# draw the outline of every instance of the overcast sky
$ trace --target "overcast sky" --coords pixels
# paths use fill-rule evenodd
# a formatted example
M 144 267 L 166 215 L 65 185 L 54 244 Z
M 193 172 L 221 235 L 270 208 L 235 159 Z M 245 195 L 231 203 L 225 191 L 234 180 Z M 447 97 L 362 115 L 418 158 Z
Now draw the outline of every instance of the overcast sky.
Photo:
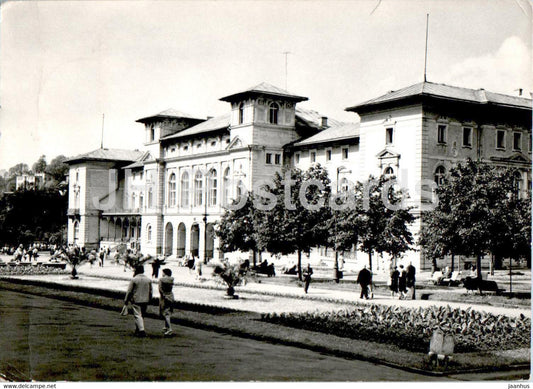
M 99 148 L 103 112 L 105 116 L 104 147 L 139 149 L 143 140 L 143 126 L 134 120 L 172 108 L 200 117 L 215 116 L 227 112 L 229 105 L 217 99 L 265 81 L 285 89 L 285 51 L 289 52 L 287 90 L 309 98 L 302 106 L 343 121 L 355 121 L 355 114 L 343 111 L 346 107 L 423 80 L 426 13 L 430 14 L 429 32 L 428 81 L 517 95 L 517 88 L 524 88 L 528 96 L 533 87 L 531 68 L 532 45 L 531 2 L 518 0 L 354 0 L 350 1 L 43 1 L 5 2 L 0 8 L 0 169 L 7 169 L 20 161 L 31 165 L 44 153 L 49 161 L 60 153 L 69 156 Z

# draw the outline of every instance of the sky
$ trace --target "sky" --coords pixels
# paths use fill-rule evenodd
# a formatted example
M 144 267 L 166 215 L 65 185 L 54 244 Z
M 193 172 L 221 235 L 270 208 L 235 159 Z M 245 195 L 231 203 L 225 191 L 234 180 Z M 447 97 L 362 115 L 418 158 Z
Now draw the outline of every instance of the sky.
M 516 95 L 521 87 L 528 98 L 533 90 L 531 2 L 524 0 L 452 0 L 248 1 L 81 1 L 6 1 L 0 5 L 0 171 L 21 162 L 31 165 L 44 153 L 49 163 L 56 155 L 72 156 L 99 148 L 104 114 L 104 147 L 140 149 L 144 138 L 143 126 L 135 120 L 172 108 L 203 118 L 223 114 L 229 110 L 229 104 L 218 99 L 265 81 L 308 98 L 301 106 L 342 121 L 356 121 L 358 116 L 343 109 L 388 92 L 423 81 L 426 17 L 429 13 L 427 81 Z

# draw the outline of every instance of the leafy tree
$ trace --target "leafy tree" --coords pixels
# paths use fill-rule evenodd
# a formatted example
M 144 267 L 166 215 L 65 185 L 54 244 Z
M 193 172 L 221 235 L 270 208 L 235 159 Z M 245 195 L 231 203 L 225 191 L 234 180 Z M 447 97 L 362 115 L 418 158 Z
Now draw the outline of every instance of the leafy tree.
M 386 252 L 394 259 L 409 249 L 414 240 L 408 226 L 414 221 L 413 215 L 406 209 L 401 206 L 403 194 L 392 186 L 393 182 L 383 175 L 378 180 L 371 176 L 365 184 L 358 183 L 355 188 L 355 203 L 353 220 L 358 229 L 359 249 L 368 254 L 370 271 L 372 268 L 372 256 L 373 252 L 381 253 Z
M 24 163 L 20 163 L 10 168 L 8 172 L 8 175 L 11 177 L 25 173 L 27 173 L 30 171 L 28 165 Z
M 325 169 L 318 165 L 313 167 L 304 173 L 298 169 L 283 170 L 284 175 L 277 173 L 274 178 L 272 187 L 263 188 L 267 194 L 275 199 L 275 206 L 270 210 L 264 210 L 256 213 L 255 223 L 257 230 L 261 232 L 257 238 L 258 247 L 271 253 L 287 255 L 296 252 L 298 257 L 297 267 L 299 280 L 302 280 L 301 257 L 303 252 L 309 252 L 311 248 L 327 240 L 327 235 L 322 225 L 324 208 L 327 204 L 327 200 L 330 192 L 330 182 Z M 314 185 L 309 186 L 310 180 L 315 180 L 321 184 L 321 188 Z
M 46 236 L 51 236 L 51 234 L 62 231 L 67 223 L 67 200 L 66 196 L 62 196 L 55 190 L 47 190 L 25 191 L 19 191 L 5 195 L 0 198 L 0 243 L 15 245 L 22 243 L 27 244 L 31 243 L 36 240 L 44 240 Z
M 41 155 L 39 159 L 32 165 L 32 169 L 33 173 L 44 173 L 46 170 L 47 166 L 46 157 L 45 155 Z
M 250 192 L 243 207 L 235 207 L 235 209 L 229 209 L 223 214 L 221 220 L 216 224 L 215 233 L 220 240 L 220 249 L 224 252 L 242 251 L 244 252 L 253 251 L 253 265 L 256 266 L 256 256 L 258 249 L 256 238 L 257 234 L 254 221 L 256 211 L 253 204 L 253 194 Z M 237 199 L 232 205 L 236 205 L 240 199 Z
M 481 277 L 481 257 L 487 253 L 502 254 L 507 256 L 520 255 L 530 251 L 530 229 L 531 219 L 528 200 L 523 201 L 513 196 L 514 182 L 512 170 L 495 167 L 482 162 L 475 162 L 469 159 L 463 164 L 459 164 L 451 170 L 449 175 L 443 184 L 436 189 L 439 203 L 436 209 L 425 214 L 423 220 L 426 224 L 422 229 L 420 244 L 426 253 L 476 256 L 477 277 Z
M 46 173 L 50 175 L 53 180 L 57 183 L 61 183 L 65 180 L 65 176 L 69 173 L 69 166 L 63 162 L 67 159 L 64 155 L 59 155 L 52 160 L 46 169 Z

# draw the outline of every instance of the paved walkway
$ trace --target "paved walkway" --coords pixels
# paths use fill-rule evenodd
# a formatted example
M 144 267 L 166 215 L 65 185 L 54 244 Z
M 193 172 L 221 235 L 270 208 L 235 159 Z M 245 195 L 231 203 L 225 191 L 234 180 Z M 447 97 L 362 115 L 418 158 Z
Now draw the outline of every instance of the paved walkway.
M 226 288 L 212 277 L 212 267 L 205 266 L 202 277 L 198 280 L 195 273 L 186 268 L 179 266 L 177 262 L 170 262 L 164 265 L 172 270 L 175 281 L 174 293 L 177 300 L 197 304 L 220 306 L 234 309 L 264 313 L 269 312 L 279 312 L 326 311 L 346 308 L 356 302 L 368 304 L 377 304 L 398 306 L 414 308 L 432 306 L 449 306 L 453 308 L 470 309 L 515 317 L 521 314 L 531 316 L 531 310 L 523 308 L 508 308 L 456 302 L 448 302 L 421 300 L 401 300 L 393 299 L 387 296 L 376 296 L 371 300 L 359 300 L 359 289 L 352 291 L 333 289 L 320 288 L 318 283 L 311 286 L 307 295 L 297 286 L 268 283 L 250 282 L 236 289 L 240 299 L 234 300 L 224 298 Z M 74 281 L 67 275 L 23 276 L 27 279 L 45 280 L 68 285 L 75 285 L 120 291 L 125 291 L 129 281 L 132 277 L 132 270 L 127 268 L 124 272 L 124 266 L 108 263 L 104 267 L 85 265 L 78 269 L 80 279 Z M 146 275 L 150 276 L 152 272 L 151 265 L 145 265 Z M 154 287 L 155 296 L 158 296 L 157 287 Z

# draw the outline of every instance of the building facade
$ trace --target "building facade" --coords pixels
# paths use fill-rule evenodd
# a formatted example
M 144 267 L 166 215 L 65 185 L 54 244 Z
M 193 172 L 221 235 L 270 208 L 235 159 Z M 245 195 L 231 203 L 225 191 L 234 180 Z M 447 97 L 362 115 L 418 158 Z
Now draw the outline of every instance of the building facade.
M 69 243 L 90 247 L 109 246 L 125 243 L 148 254 L 180 257 L 189 254 L 208 259 L 221 257 L 213 227 L 230 202 L 246 190 L 252 190 L 286 166 L 304 170 L 316 162 L 327 168 L 334 190 L 345 190 L 353 183 L 383 174 L 394 175 L 408 191 L 416 215 L 432 200 L 432 184 L 438 184 L 454 164 L 469 157 L 498 165 L 514 167 L 521 190 L 525 193 L 531 185 L 531 100 L 487 92 L 423 82 L 346 109 L 359 114 L 360 122 L 343 123 L 298 106 L 305 98 L 265 83 L 222 98 L 230 107 L 227 114 L 205 120 L 172 109 L 137 121 L 144 125 L 145 143 L 140 151 L 100 149 L 70 159 L 69 204 Z M 405 261 L 411 261 L 421 269 L 428 266 L 417 251 L 406 254 Z M 318 248 L 310 255 L 327 256 L 333 254 Z M 346 255 L 357 260 L 357 252 Z M 412 228 L 416 235 L 419 224 Z

